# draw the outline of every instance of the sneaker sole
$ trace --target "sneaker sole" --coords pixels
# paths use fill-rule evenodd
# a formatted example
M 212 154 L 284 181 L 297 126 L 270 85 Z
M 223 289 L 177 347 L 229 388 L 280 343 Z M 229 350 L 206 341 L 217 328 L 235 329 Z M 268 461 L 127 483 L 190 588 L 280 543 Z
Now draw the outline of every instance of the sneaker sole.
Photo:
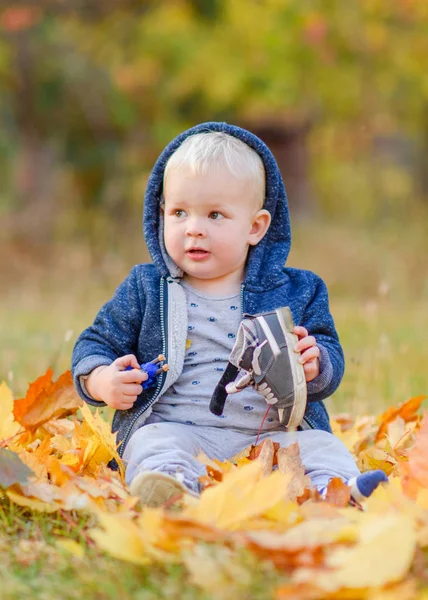
M 291 369 L 293 374 L 294 390 L 294 403 L 287 422 L 286 421 L 285 409 L 278 409 L 279 416 L 281 423 L 290 429 L 296 429 L 301 423 L 304 417 L 307 403 L 307 389 L 305 375 L 303 367 L 298 358 L 300 355 L 296 354 L 293 349 L 298 341 L 298 337 L 292 332 L 294 327 L 291 314 L 288 308 L 284 307 L 275 310 L 283 333 L 287 343 L 287 347 Z

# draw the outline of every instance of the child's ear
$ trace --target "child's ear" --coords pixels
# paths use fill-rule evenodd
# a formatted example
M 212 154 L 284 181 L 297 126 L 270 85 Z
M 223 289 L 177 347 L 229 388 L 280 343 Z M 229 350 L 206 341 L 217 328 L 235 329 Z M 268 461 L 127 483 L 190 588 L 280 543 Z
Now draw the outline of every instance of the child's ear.
M 265 235 L 270 225 L 271 221 L 271 215 L 266 209 L 262 209 L 257 212 L 253 218 L 252 223 L 252 227 L 249 234 L 249 239 L 248 241 L 250 245 L 255 245 L 260 242 Z

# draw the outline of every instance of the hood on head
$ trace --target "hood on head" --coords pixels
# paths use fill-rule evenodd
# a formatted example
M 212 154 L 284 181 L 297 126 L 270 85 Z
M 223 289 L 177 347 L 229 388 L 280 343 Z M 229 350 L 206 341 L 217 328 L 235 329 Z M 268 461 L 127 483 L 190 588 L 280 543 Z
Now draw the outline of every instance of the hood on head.
M 255 246 L 249 248 L 245 281 L 246 290 L 255 292 L 268 290 L 283 284 L 285 277 L 283 269 L 290 251 L 291 237 L 289 213 L 286 193 L 280 172 L 276 161 L 268 147 L 255 135 L 239 127 L 220 122 L 208 122 L 196 126 L 182 133 L 169 143 L 156 162 L 149 178 L 145 196 L 143 226 L 146 243 L 154 264 L 162 276 L 178 278 L 182 277 L 182 272 L 166 253 L 163 236 L 163 219 L 160 209 L 160 205 L 163 188 L 163 179 L 165 167 L 169 158 L 187 137 L 198 133 L 223 132 L 240 139 L 257 152 L 263 161 L 266 175 L 266 192 L 264 208 L 270 212 L 272 218 L 270 226 L 264 238 Z

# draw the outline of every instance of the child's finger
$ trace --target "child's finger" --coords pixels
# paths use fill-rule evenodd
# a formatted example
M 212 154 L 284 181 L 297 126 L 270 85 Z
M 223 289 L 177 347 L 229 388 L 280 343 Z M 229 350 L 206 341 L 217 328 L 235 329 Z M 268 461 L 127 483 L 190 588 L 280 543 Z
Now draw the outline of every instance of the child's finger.
M 307 337 L 309 334 L 306 328 L 302 326 L 295 326 L 293 330 L 294 334 L 298 336 L 300 338 Z
M 133 367 L 135 369 L 140 369 L 140 366 L 135 356 L 131 354 L 117 358 L 114 362 L 114 363 L 118 368 L 120 370 L 124 370 L 129 366 Z
M 117 410 L 127 410 L 133 407 L 134 404 L 136 399 L 136 396 L 127 396 L 121 395 L 121 396 L 114 400 L 109 403 L 109 406 Z
M 302 365 L 310 361 L 319 357 L 320 355 L 320 351 L 318 347 L 316 346 L 312 346 L 300 355 L 299 361 Z
M 307 336 L 303 338 L 298 341 L 294 348 L 295 353 L 296 352 L 302 352 L 311 347 L 316 346 L 316 340 L 314 336 Z
M 306 382 L 309 382 L 316 378 L 319 374 L 319 363 L 318 358 L 314 360 L 309 362 L 304 365 L 303 370 L 304 368 Z
M 123 391 L 123 395 L 127 397 L 132 397 L 134 398 L 142 393 L 143 389 L 141 385 L 130 383 L 127 384 L 122 387 Z
M 140 383 L 148 379 L 148 374 L 140 369 L 133 369 L 131 370 L 125 370 L 120 373 L 120 381 L 123 383 Z

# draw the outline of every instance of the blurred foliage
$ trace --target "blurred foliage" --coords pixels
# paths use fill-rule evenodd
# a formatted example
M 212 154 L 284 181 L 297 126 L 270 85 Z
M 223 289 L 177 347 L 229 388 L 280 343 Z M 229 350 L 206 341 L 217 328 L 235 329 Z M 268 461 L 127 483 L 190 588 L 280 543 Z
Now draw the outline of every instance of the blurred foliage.
M 114 0 L 73 1 L 40 0 L 0 4 L 0 170 L 4 173 L 0 201 L 0 210 L 11 218 L 8 234 L 19 233 L 49 240 L 55 231 L 63 235 L 94 235 L 94 214 L 105 223 L 139 211 L 146 175 L 160 150 L 176 133 L 200 121 L 217 120 L 256 124 L 268 118 L 283 128 L 295 123 L 310 123 L 311 173 L 321 211 L 374 221 L 408 213 L 414 197 L 424 199 L 428 196 L 427 164 L 428 146 L 428 72 L 424 64 L 428 51 L 428 3 L 424 0 L 360 0 L 354 3 L 337 0 L 173 0 L 154 1 Z

